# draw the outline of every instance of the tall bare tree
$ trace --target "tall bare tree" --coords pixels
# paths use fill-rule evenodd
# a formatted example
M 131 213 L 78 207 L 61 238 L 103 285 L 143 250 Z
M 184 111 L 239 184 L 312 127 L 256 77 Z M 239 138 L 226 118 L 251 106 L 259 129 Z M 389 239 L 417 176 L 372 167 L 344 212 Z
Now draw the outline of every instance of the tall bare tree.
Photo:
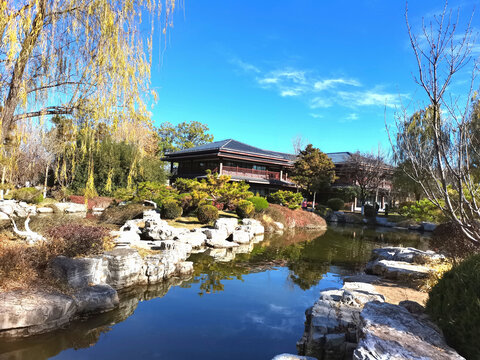
M 350 155 L 344 166 L 343 172 L 350 182 L 359 188 L 360 200 L 363 206 L 367 198 L 370 194 L 376 194 L 383 184 L 392 174 L 392 168 L 386 164 L 384 155 L 383 155 L 380 150 L 376 153 L 365 153 L 357 152 Z
M 474 176 L 473 160 L 479 150 L 480 142 L 472 124 L 472 100 L 476 100 L 477 73 L 479 68 L 478 63 L 471 54 L 476 42 L 471 25 L 474 13 L 460 30 L 460 11 L 452 12 L 445 3 L 443 11 L 428 22 L 423 19 L 419 35 L 415 33 L 409 20 L 407 7 L 405 16 L 410 42 L 417 64 L 417 75 L 413 78 L 424 92 L 427 102 L 418 108 L 429 114 L 423 117 L 423 129 L 412 127 L 411 120 L 406 107 L 397 114 L 396 124 L 397 132 L 396 141 L 393 148 L 397 156 L 409 162 L 407 175 L 421 186 L 427 198 L 440 209 L 452 221 L 461 227 L 466 236 L 476 244 L 480 244 L 480 186 L 478 177 Z M 461 96 L 450 90 L 454 80 L 469 73 L 470 80 Z M 412 132 L 421 130 L 424 136 L 412 136 Z

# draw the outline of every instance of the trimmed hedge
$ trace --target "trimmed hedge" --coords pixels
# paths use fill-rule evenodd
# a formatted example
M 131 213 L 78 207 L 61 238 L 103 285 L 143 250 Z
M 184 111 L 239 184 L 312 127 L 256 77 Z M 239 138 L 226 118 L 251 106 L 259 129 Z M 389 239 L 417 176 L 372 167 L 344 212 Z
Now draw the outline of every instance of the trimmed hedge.
M 236 211 L 236 212 L 240 219 L 249 218 L 253 216 L 255 212 L 255 207 L 253 203 L 247 200 L 242 200 L 237 204 Z
M 426 310 L 433 320 L 442 330 L 445 336 L 447 343 L 458 351 L 463 356 L 468 359 L 480 359 L 480 254 L 476 254 L 461 263 L 445 273 L 429 294 L 429 298 L 426 305 Z
M 33 204 L 37 204 L 41 203 L 44 199 L 42 192 L 43 191 L 32 187 L 25 187 L 27 188 L 22 188 L 14 190 L 11 195 L 13 199 Z
M 344 207 L 344 202 L 342 199 L 338 198 L 332 198 L 327 201 L 327 206 L 333 210 L 334 211 L 338 211 L 343 209 Z
M 246 200 L 250 202 L 254 205 L 256 213 L 257 212 L 259 212 L 268 208 L 269 207 L 269 203 L 268 202 L 265 198 L 259 196 L 256 196 L 249 198 Z
M 170 200 L 165 202 L 162 206 L 161 214 L 162 218 L 167 219 L 175 219 L 179 217 L 183 214 L 183 210 L 181 206 L 178 205 L 176 201 Z
M 210 223 L 215 220 L 219 219 L 219 214 L 218 210 L 215 206 L 211 205 L 204 205 L 197 208 L 197 218 L 201 223 L 206 224 Z

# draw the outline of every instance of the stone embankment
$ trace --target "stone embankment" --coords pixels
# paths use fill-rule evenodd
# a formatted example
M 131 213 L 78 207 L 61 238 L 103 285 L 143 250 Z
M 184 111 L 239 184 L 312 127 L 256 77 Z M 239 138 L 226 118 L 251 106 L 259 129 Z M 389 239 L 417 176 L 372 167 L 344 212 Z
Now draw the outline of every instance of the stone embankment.
M 146 210 L 142 219 L 127 221 L 120 231 L 115 233 L 117 247 L 100 255 L 80 258 L 57 257 L 50 263 L 51 275 L 72 289 L 70 294 L 40 291 L 32 292 L 21 291 L 0 293 L 0 336 L 28 336 L 53 330 L 81 316 L 110 311 L 119 305 L 117 290 L 137 285 L 155 284 L 172 277 L 179 277 L 191 274 L 193 270 L 193 263 L 186 260 L 193 251 L 224 251 L 228 248 L 246 247 L 246 251 L 251 250 L 253 242 L 260 239 L 264 229 L 257 220 L 244 219 L 242 224 L 238 225 L 238 219 L 218 219 L 213 228 L 205 228 L 193 230 L 173 228 L 160 218 L 159 214 L 153 210 Z M 141 257 L 137 248 L 149 249 L 148 255 Z
M 384 359 L 464 359 L 447 345 L 440 330 L 429 320 L 421 304 L 409 300 L 401 301 L 398 305 L 387 302 L 388 295 L 382 291 L 384 288 L 375 284 L 383 282 L 380 278 L 370 275 L 358 275 L 346 280 L 344 286 L 339 289 L 327 289 L 321 292 L 319 300 L 306 313 L 305 332 L 297 344 L 299 354 L 312 356 L 320 360 L 347 359 L 365 360 Z M 402 248 L 390 247 L 374 250 L 372 259 L 366 267 L 372 272 L 390 278 L 403 280 L 422 279 L 425 275 L 424 268 L 428 268 L 428 264 L 443 261 L 443 257 L 430 251 L 426 252 L 411 248 Z M 422 267 L 419 269 L 405 269 L 405 264 Z M 385 266 L 378 266 L 382 261 Z
M 330 223 L 349 224 L 370 224 L 382 227 L 393 228 L 399 230 L 410 230 L 424 232 L 433 232 L 438 225 L 433 223 L 427 222 L 422 222 L 416 225 L 409 225 L 408 227 L 400 226 L 399 227 L 397 223 L 389 221 L 388 217 L 375 216 L 377 217 L 370 219 L 365 218 L 359 214 L 350 213 L 341 211 L 329 211 L 325 216 L 325 220 Z

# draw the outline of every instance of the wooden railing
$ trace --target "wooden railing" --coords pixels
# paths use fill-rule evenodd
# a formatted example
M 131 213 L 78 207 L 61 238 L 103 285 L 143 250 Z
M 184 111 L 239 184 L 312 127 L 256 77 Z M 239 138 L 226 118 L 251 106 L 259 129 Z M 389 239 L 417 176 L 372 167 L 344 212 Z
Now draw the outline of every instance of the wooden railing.
M 223 166 L 222 174 L 229 175 L 236 175 L 255 178 L 272 179 L 280 180 L 280 173 L 266 170 L 260 170 L 231 166 Z

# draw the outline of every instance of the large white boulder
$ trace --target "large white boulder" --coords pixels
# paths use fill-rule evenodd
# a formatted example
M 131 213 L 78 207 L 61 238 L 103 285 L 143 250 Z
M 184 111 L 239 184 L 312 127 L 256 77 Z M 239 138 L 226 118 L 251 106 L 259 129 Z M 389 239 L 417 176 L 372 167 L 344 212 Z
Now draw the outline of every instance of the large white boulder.
M 238 219 L 234 218 L 220 218 L 215 221 L 214 228 L 217 229 L 221 230 L 225 230 L 227 234 L 227 236 L 231 235 L 237 226 L 238 224 Z
M 245 225 L 250 226 L 254 235 L 257 235 L 264 234 L 265 230 L 263 226 L 260 221 L 253 219 L 252 219 L 247 218 L 242 220 L 242 224 Z
M 379 302 L 369 302 L 365 306 L 360 314 L 359 336 L 360 340 L 352 358 L 358 360 L 391 359 L 436 359 L 440 360 L 455 359 L 465 359 L 448 346 L 439 330 L 430 323 L 412 314 L 402 306 Z

